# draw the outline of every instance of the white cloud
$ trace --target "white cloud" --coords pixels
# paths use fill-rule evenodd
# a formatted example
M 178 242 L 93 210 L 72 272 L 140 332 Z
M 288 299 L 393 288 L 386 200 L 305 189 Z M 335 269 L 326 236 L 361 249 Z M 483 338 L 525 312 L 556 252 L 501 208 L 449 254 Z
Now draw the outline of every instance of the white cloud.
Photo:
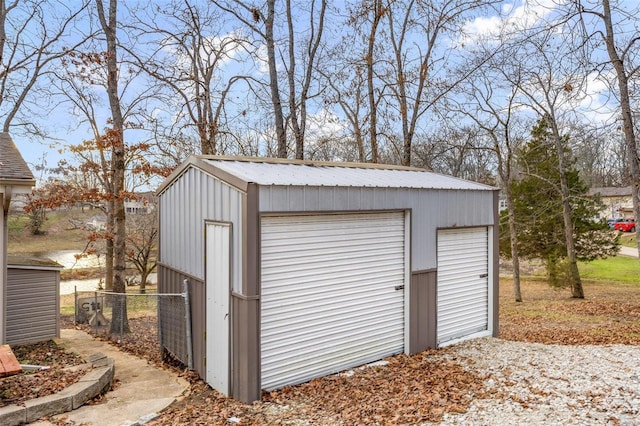
M 521 0 L 503 4 L 500 15 L 486 16 L 478 17 L 467 23 L 464 28 L 460 42 L 466 44 L 471 43 L 480 38 L 495 38 L 504 33 L 517 32 L 532 28 L 553 13 L 554 11 L 563 1 L 559 0 Z
M 619 111 L 617 103 L 611 95 L 610 82 L 615 81 L 615 72 L 612 70 L 605 74 L 593 73 L 588 76 L 580 97 L 576 106 L 576 110 L 591 123 L 608 123 L 614 120 Z
M 240 31 L 233 31 L 223 36 L 212 36 L 204 37 L 198 53 L 202 61 L 209 65 L 213 65 L 214 61 L 219 69 L 243 53 L 242 43 L 246 40 Z M 192 61 L 193 51 L 184 52 L 177 45 L 173 44 L 173 40 L 165 40 L 162 46 L 162 50 L 175 58 L 175 66 L 181 68 L 190 69 L 192 65 Z
M 332 111 L 325 109 L 323 109 L 309 116 L 307 124 L 306 138 L 311 141 L 317 141 L 326 138 L 335 138 L 341 136 L 349 126 L 345 121 L 341 119 Z

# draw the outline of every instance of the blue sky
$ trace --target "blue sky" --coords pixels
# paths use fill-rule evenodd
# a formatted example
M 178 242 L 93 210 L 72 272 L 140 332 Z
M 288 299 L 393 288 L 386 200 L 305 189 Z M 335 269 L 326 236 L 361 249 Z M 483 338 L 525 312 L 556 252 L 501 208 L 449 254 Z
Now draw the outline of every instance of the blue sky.
M 60 105 L 44 117 L 39 117 L 43 127 L 53 139 L 43 141 L 23 135 L 18 131 L 11 132 L 14 139 L 26 161 L 31 165 L 35 166 L 44 160 L 50 168 L 67 155 L 60 152 L 66 145 L 79 143 L 83 140 L 93 138 L 93 134 L 87 126 L 78 122 L 77 117 L 72 114 L 68 105 Z M 477 17 L 467 23 L 466 28 L 468 32 L 476 36 L 483 36 L 490 35 L 503 25 L 510 25 L 528 27 L 536 24 L 542 18 L 549 16 L 553 12 L 553 7 L 564 0 L 516 0 L 502 2 L 502 16 L 495 14 Z M 606 83 L 602 80 L 594 77 L 590 77 L 588 87 L 581 99 L 580 107 L 587 111 L 594 111 L 592 120 L 600 119 L 613 114 L 615 105 L 605 103 L 608 99 L 602 94 L 607 92 Z M 330 110 L 317 111 L 319 117 L 308 131 L 320 134 L 324 131 L 339 132 L 342 126 L 346 126 L 340 117 Z M 103 100 L 103 107 L 99 112 L 101 125 L 106 126 L 109 114 Z M 632 0 L 628 0 L 622 3 L 635 4 Z M 35 167 L 31 167 L 36 175 Z M 284 86 L 281 90 L 288 90 Z

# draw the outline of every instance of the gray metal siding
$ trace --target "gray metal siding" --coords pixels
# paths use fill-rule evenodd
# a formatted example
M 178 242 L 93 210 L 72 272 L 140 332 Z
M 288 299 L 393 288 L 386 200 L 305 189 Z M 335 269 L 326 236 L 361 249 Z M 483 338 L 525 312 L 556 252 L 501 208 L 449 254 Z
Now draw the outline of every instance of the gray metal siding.
M 435 270 L 428 271 L 419 271 L 412 274 L 410 282 L 410 321 L 409 328 L 410 336 L 409 349 L 410 353 L 415 354 L 423 351 L 429 348 L 436 348 L 436 326 L 437 274 Z
M 37 342 L 59 337 L 59 271 L 53 270 L 21 269 L 9 267 L 7 272 L 8 280 L 7 284 L 6 313 L 6 344 L 19 344 Z
M 412 209 L 411 248 L 411 271 L 433 269 L 438 266 L 435 249 L 437 228 L 444 228 L 493 225 L 494 221 L 494 191 L 450 190 L 436 190 L 392 188 L 306 187 L 261 186 L 259 203 L 261 212 L 312 212 L 316 211 L 337 212 L 395 209 Z
M 195 168 L 190 168 L 160 195 L 160 236 L 160 262 L 175 269 L 204 280 L 204 236 L 205 220 L 232 222 L 234 229 L 242 230 L 242 204 L 245 198 L 245 194 L 206 174 Z M 234 291 L 241 292 L 242 275 L 241 266 L 242 241 L 240 232 L 234 232 L 232 240 L 232 284 Z
M 191 308 L 191 327 L 193 358 L 193 367 L 201 377 L 205 378 L 205 306 L 206 294 L 204 282 L 162 265 L 158 265 L 158 292 L 163 293 L 183 293 L 183 279 L 189 280 L 189 293 Z M 171 353 L 177 354 L 184 350 L 186 343 L 186 333 L 175 330 L 185 330 L 185 323 L 183 318 L 177 319 L 173 316 L 160 317 L 161 345 Z

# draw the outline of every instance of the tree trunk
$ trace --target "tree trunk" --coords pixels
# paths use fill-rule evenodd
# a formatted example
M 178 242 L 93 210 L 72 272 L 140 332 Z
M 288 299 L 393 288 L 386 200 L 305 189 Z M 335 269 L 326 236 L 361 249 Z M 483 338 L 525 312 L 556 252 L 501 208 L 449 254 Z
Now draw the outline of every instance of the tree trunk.
M 567 182 L 565 163 L 565 156 L 561 137 L 555 120 L 549 117 L 548 119 L 550 128 L 553 129 L 553 136 L 556 147 L 560 180 L 560 188 L 562 203 L 563 219 L 565 239 L 567 254 L 568 266 L 567 270 L 569 283 L 571 288 L 571 293 L 573 298 L 584 299 L 584 292 L 577 264 L 577 254 L 575 246 L 574 229 L 572 218 L 572 210 L 570 200 L 570 191 Z
M 635 135 L 632 109 L 630 103 L 628 76 L 625 69 L 623 58 L 620 57 L 616 48 L 615 35 L 612 22 L 610 0 L 602 0 L 603 10 L 602 16 L 605 26 L 605 34 L 604 36 L 608 54 L 617 76 L 620 99 L 621 114 L 623 123 L 623 129 L 625 140 L 625 147 L 628 160 L 629 179 L 631 184 L 634 216 L 636 220 L 640 220 L 640 160 L 638 156 L 638 149 Z M 636 243 L 638 252 L 640 256 L 640 227 L 636 227 Z
M 368 39 L 368 44 L 366 60 L 368 98 L 369 104 L 370 126 L 371 163 L 379 163 L 379 151 L 377 137 L 377 105 L 374 90 L 374 83 L 373 79 L 374 75 L 373 64 L 374 49 L 377 29 L 379 23 L 382 16 L 382 5 L 380 0 L 374 0 L 373 13 L 373 20 L 370 33 Z
M 106 230 L 108 237 L 105 241 L 106 258 L 105 263 L 105 290 L 109 291 L 113 291 L 113 281 L 114 273 L 113 275 L 114 256 L 113 235 L 115 234 L 114 229 L 114 223 L 113 214 L 114 208 L 113 203 L 109 200 L 107 209 Z
M 511 192 L 510 182 L 505 183 L 505 192 L 507 207 L 509 231 L 510 233 L 510 243 L 513 266 L 513 282 L 514 298 L 516 302 L 522 302 L 521 288 L 520 283 L 520 274 L 519 253 L 517 237 L 517 231 L 514 205 Z
M 111 333 L 129 332 L 126 308 L 126 263 L 125 241 L 126 237 L 124 200 L 125 164 L 124 121 L 121 109 L 118 88 L 117 38 L 116 34 L 117 22 L 117 0 L 109 0 L 108 20 L 105 14 L 102 0 L 97 0 L 97 10 L 101 25 L 104 32 L 107 44 L 107 56 L 106 60 L 107 74 L 107 92 L 112 118 L 113 129 L 109 135 L 112 139 L 113 195 L 114 239 L 114 274 L 113 291 L 124 295 L 114 298 L 113 315 L 111 325 Z
M 272 102 L 274 110 L 274 114 L 277 142 L 277 154 L 278 158 L 287 158 L 287 148 L 286 133 L 278 83 L 278 77 L 276 63 L 274 32 L 275 6 L 275 0 L 267 0 L 268 12 L 265 21 L 265 29 L 268 63 L 270 82 L 270 89 Z
M 286 0 L 286 10 L 288 29 L 288 46 L 289 66 L 287 70 L 287 77 L 289 85 L 289 111 L 292 129 L 295 141 L 295 159 L 304 160 L 304 139 L 298 119 L 298 109 L 296 89 L 296 83 L 295 36 L 293 19 L 290 0 Z M 305 101 L 301 98 L 301 103 Z

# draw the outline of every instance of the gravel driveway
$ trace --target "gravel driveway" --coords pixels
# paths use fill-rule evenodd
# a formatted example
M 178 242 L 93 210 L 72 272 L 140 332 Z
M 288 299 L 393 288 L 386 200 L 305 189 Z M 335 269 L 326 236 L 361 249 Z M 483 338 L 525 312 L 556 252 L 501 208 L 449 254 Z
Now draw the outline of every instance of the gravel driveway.
M 487 338 L 461 343 L 445 356 L 462 364 L 467 369 L 488 378 L 486 383 L 490 391 L 496 392 L 488 399 L 476 399 L 465 414 L 446 414 L 441 425 L 619 425 L 640 425 L 640 347 L 622 345 L 600 346 L 571 346 L 516 342 Z

